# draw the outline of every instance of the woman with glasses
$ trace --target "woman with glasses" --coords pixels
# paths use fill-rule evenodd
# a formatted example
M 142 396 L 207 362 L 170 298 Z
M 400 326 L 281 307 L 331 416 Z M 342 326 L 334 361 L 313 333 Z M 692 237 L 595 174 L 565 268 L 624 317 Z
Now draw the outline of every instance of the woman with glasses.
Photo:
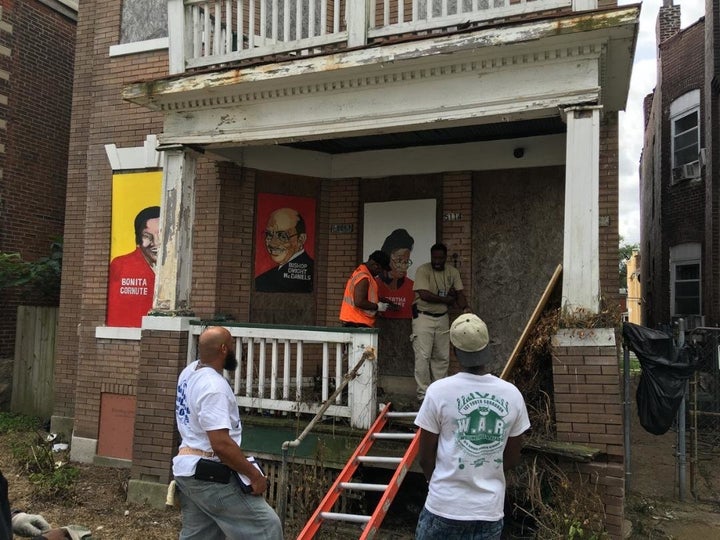
M 414 244 L 414 239 L 406 229 L 395 229 L 386 238 L 380 250 L 390 255 L 390 266 L 391 270 L 376 277 L 378 288 L 379 296 L 396 305 L 398 309 L 385 311 L 384 318 L 403 318 L 408 319 L 412 318 L 411 307 L 414 298 L 413 287 L 414 281 L 407 276 L 408 270 L 413 263 L 410 257 Z

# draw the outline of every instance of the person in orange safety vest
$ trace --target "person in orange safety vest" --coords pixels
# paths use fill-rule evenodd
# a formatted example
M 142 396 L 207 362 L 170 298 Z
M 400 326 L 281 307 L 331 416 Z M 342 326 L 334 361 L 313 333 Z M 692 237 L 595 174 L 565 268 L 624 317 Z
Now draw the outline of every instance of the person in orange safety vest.
M 377 313 L 392 309 L 393 304 L 378 297 L 378 290 L 377 283 L 374 278 L 383 271 L 390 271 L 390 258 L 387 253 L 377 250 L 372 253 L 366 262 L 357 267 L 347 282 L 340 311 L 340 320 L 343 326 L 350 327 L 374 327 Z

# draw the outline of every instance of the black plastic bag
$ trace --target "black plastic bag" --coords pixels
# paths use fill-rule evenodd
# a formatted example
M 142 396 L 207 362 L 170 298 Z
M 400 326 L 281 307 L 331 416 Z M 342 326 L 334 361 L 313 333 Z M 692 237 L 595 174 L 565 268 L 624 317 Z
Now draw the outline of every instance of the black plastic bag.
M 636 396 L 638 414 L 642 427 L 651 434 L 660 435 L 666 433 L 672 424 L 684 395 L 686 382 L 695 369 L 695 352 L 688 344 L 679 350 L 674 348 L 672 336 L 662 332 L 626 322 L 623 326 L 623 336 L 626 344 L 637 356 L 642 369 Z

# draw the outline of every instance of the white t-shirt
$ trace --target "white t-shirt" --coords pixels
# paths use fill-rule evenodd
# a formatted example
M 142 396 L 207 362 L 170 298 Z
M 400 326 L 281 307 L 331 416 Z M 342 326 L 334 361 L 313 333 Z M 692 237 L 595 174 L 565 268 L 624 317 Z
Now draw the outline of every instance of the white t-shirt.
M 199 362 L 195 361 L 184 369 L 178 379 L 176 402 L 176 421 L 181 439 L 180 448 L 187 447 L 212 453 L 212 449 L 206 431 L 229 428 L 229 435 L 240 447 L 242 439 L 242 429 L 236 400 L 228 381 L 210 366 L 197 369 Z M 178 476 L 194 476 L 196 463 L 202 456 L 192 455 L 178 455 L 173 460 L 173 475 Z
M 503 453 L 508 437 L 519 436 L 531 426 L 522 394 L 515 386 L 490 374 L 478 375 L 462 372 L 434 382 L 429 386 L 415 422 L 420 428 L 439 435 L 436 464 L 429 486 L 425 507 L 433 514 L 450 519 L 472 521 L 499 521 L 504 515 L 505 476 L 503 470 Z

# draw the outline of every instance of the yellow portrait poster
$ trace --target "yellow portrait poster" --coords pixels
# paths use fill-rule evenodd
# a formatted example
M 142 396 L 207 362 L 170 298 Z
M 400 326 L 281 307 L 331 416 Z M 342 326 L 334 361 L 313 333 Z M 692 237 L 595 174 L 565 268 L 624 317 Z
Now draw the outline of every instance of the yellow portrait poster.
M 108 287 L 107 326 L 141 327 L 142 318 L 152 307 L 155 278 L 155 266 L 159 244 L 160 203 L 161 199 L 162 171 L 113 174 L 112 187 L 112 211 L 110 265 Z

